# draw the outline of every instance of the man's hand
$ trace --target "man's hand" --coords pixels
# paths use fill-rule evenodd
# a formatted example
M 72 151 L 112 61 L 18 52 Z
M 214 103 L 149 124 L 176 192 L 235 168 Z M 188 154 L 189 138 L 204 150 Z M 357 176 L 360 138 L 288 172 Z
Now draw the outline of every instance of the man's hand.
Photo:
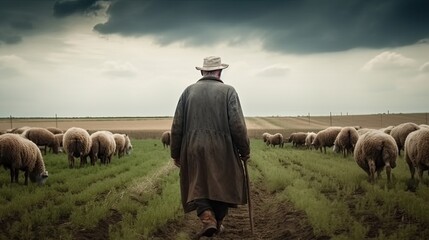
M 175 166 L 179 168 L 180 168 L 180 159 L 179 158 L 177 159 L 173 159 L 174 163 Z
M 240 156 L 240 158 L 243 162 L 247 162 L 249 160 L 250 156 L 251 155 L 248 155 L 244 156 Z

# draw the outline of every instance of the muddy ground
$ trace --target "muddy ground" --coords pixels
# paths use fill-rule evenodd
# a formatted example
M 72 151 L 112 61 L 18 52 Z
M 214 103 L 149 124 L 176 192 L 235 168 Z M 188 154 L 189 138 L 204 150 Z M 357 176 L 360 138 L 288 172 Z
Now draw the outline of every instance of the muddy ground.
M 254 232 L 252 235 L 247 205 L 236 208 L 230 209 L 229 214 L 224 220 L 223 224 L 225 228 L 224 232 L 211 238 L 203 237 L 199 239 L 276 239 L 329 239 L 329 237 L 316 237 L 310 224 L 304 212 L 294 209 L 292 203 L 283 201 L 281 202 L 272 194 L 267 191 L 259 184 L 251 185 L 251 194 L 254 219 Z M 153 235 L 151 239 L 178 239 L 188 238 L 192 239 L 200 230 L 202 225 L 194 212 L 187 214 L 183 218 L 169 223 Z

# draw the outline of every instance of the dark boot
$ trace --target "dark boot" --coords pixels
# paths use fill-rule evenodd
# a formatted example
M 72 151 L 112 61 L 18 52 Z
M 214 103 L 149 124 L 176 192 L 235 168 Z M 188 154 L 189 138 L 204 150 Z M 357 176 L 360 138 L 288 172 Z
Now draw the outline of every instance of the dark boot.
M 213 236 L 213 234 L 217 232 L 217 222 L 212 211 L 211 210 L 207 210 L 203 212 L 199 217 L 203 225 L 203 226 L 202 230 L 198 234 L 199 237 L 204 236 L 209 237 Z
M 217 223 L 217 230 L 216 234 L 222 234 L 225 230 L 225 229 L 222 223 L 224 221 L 222 220 L 218 220 Z

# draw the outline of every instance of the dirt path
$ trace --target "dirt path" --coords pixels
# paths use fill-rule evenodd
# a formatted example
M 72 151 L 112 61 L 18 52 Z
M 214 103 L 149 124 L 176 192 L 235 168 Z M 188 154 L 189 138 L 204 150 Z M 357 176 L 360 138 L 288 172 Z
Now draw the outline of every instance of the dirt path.
M 241 206 L 235 209 L 230 209 L 229 214 L 224 220 L 225 232 L 210 239 L 296 239 L 329 239 L 328 237 L 316 238 L 304 212 L 296 210 L 290 202 L 279 201 L 275 196 L 264 189 L 259 184 L 251 185 L 251 194 L 254 213 L 254 218 L 255 230 L 253 236 L 251 233 L 249 220 L 247 206 Z M 201 224 L 195 213 L 193 212 L 185 215 L 182 219 L 171 222 L 154 234 L 151 239 L 185 239 L 192 238 L 201 229 Z M 209 239 L 204 237 L 200 239 Z

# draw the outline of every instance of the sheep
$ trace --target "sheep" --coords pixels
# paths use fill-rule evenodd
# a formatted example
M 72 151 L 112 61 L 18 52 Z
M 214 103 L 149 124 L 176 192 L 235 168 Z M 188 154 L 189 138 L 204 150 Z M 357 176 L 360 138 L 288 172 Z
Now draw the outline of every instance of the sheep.
M 19 169 L 25 172 L 24 176 L 25 176 L 24 184 L 28 186 L 28 176 L 32 182 L 36 182 L 40 184 L 44 184 L 48 176 L 43 159 L 41 152 L 37 145 L 31 141 L 17 134 L 6 133 L 0 136 L 0 164 L 3 165 L 5 169 L 10 169 L 10 175 L 11 183 L 15 182 L 18 183 Z
M 22 133 L 21 135 L 26 138 L 32 141 L 37 145 L 43 147 L 44 147 L 44 154 L 45 156 L 47 151 L 47 147 L 53 148 L 53 153 L 58 154 L 59 144 L 56 139 L 53 133 L 44 128 L 31 127 L 33 128 L 29 128 Z
M 171 135 L 171 131 L 166 131 L 162 133 L 161 140 L 162 143 L 164 148 L 167 146 L 167 148 L 169 147 L 170 143 Z
M 55 127 L 47 127 L 46 129 L 54 134 L 61 134 L 64 132 L 60 129 Z
M 398 147 L 398 151 L 399 157 L 401 154 L 401 150 L 403 150 L 403 149 L 407 135 L 410 133 L 419 129 L 421 128 L 417 125 L 417 124 L 409 122 L 405 123 L 403 123 L 394 127 L 391 131 L 390 134 L 395 140 L 396 143 Z
M 54 134 L 54 136 L 58 144 L 59 150 L 57 151 L 62 152 L 63 152 L 63 138 L 64 134 L 62 133 L 58 134 Z
M 117 155 L 119 159 L 120 158 L 124 155 L 125 151 L 125 146 L 126 148 L 125 142 L 126 144 L 125 136 L 124 134 L 120 134 L 116 133 L 114 134 L 113 135 L 116 145 L 116 147 L 114 155 Z
M 91 160 L 91 164 L 94 165 L 97 160 L 98 158 L 102 164 L 109 164 L 111 161 L 111 159 L 115 152 L 116 148 L 116 143 L 115 141 L 112 133 L 108 131 L 98 131 L 91 134 L 91 136 L 92 144 L 90 153 L 89 155 Z
M 429 128 L 422 128 L 410 133 L 407 137 L 405 142 L 404 151 L 405 159 L 409 167 L 411 175 L 411 179 L 415 179 L 414 178 L 415 171 L 417 168 L 419 176 L 419 180 L 422 181 L 423 171 L 429 170 Z
M 359 137 L 358 131 L 357 131 L 355 127 L 343 127 L 337 136 L 334 142 L 334 152 L 342 152 L 344 157 L 346 157 L 349 153 L 353 153 L 354 149 L 354 148 Z
M 283 135 L 281 133 L 277 133 L 273 135 L 271 135 L 269 136 L 266 143 L 267 146 L 272 145 L 270 146 L 276 147 L 274 146 L 279 145 L 279 147 L 283 147 L 284 143 L 283 139 Z
M 307 133 L 303 132 L 298 132 L 296 133 L 292 133 L 288 140 L 288 142 L 292 142 L 292 145 L 295 147 L 299 147 L 297 146 L 303 145 L 305 144 L 305 140 L 307 136 Z
M 68 156 L 69 167 L 72 168 L 74 167 L 74 158 L 80 158 L 80 166 L 86 163 L 86 159 L 91 149 L 92 144 L 91 139 L 89 133 L 85 130 L 81 128 L 77 127 L 72 127 L 67 130 L 64 134 L 63 139 L 63 147 Z
M 332 147 L 337 136 L 341 130 L 343 128 L 339 127 L 329 127 L 325 129 L 318 132 L 312 143 L 312 146 L 314 146 L 316 150 L 320 148 L 321 153 L 323 147 L 325 155 L 326 153 L 326 147 Z
M 133 148 L 131 141 L 128 135 L 126 133 L 125 136 L 125 154 L 127 155 L 131 154 L 131 152 Z
M 419 127 L 421 128 L 425 128 L 429 129 L 429 125 L 425 124 L 420 124 Z
M 312 132 L 308 132 L 306 137 L 305 140 L 305 146 L 307 146 L 307 149 L 311 149 L 311 144 L 314 140 L 315 136 L 316 138 L 316 133 Z
M 389 183 L 391 179 L 391 169 L 396 168 L 396 159 L 398 156 L 398 148 L 393 137 L 379 130 L 372 130 L 359 137 L 358 141 L 357 141 L 354 153 L 354 158 L 357 164 L 368 174 L 370 182 L 374 183 L 375 177 L 375 173 L 376 171 L 379 178 L 382 170 L 386 167 L 387 179 Z

